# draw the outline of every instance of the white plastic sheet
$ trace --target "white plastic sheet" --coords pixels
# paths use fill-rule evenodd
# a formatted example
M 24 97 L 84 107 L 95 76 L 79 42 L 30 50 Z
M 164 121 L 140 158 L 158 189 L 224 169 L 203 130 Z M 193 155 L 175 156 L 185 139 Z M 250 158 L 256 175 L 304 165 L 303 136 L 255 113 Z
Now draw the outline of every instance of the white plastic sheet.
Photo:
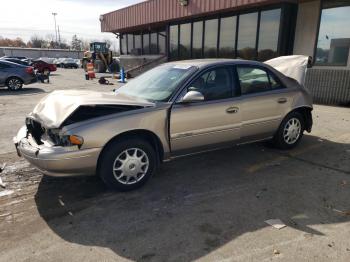
M 309 58 L 308 56 L 298 55 L 292 55 L 290 56 L 283 56 L 272 59 L 265 62 L 263 62 L 267 64 L 274 68 L 278 71 L 287 76 L 296 80 L 299 84 L 304 85 Z

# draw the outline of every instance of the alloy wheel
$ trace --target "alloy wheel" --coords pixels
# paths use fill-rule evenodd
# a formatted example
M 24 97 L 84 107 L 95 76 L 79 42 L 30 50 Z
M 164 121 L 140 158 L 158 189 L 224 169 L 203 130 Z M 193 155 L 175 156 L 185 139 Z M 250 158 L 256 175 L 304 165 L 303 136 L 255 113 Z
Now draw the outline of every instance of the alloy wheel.
M 22 84 L 20 80 L 15 78 L 11 79 L 10 79 L 8 83 L 9 88 L 12 90 L 16 90 L 20 89 Z
M 301 133 L 301 123 L 299 119 L 297 118 L 291 118 L 286 124 L 283 131 L 283 137 L 285 142 L 290 145 L 296 143 Z
M 117 181 L 123 184 L 129 185 L 134 184 L 140 181 L 146 174 L 148 170 L 149 166 L 149 159 L 146 153 L 142 149 L 136 148 L 131 148 L 125 150 L 118 155 L 114 162 L 113 167 L 113 175 Z

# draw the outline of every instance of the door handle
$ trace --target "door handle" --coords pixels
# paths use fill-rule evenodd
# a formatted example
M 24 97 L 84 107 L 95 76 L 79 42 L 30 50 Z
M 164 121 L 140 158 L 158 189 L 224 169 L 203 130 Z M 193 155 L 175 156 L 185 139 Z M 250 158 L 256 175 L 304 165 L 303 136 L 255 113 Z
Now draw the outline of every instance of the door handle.
M 239 110 L 239 108 L 235 107 L 230 107 L 226 109 L 226 112 L 232 114 L 233 113 L 237 113 Z
M 281 104 L 286 103 L 287 102 L 287 98 L 279 98 L 277 102 Z

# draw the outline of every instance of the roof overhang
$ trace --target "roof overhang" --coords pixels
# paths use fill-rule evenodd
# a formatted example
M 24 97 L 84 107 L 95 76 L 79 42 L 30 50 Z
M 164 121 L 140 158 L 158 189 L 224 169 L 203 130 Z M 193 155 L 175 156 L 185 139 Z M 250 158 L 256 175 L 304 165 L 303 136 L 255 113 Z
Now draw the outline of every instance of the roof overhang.
M 183 5 L 184 0 L 150 0 L 144 2 L 111 12 L 100 16 L 101 26 L 101 32 L 107 32 L 120 33 L 146 29 L 164 25 L 169 22 L 179 20 L 209 15 L 219 13 L 223 11 L 227 12 L 231 11 L 244 9 L 279 3 L 288 2 L 296 3 L 298 0 L 188 0 L 187 5 Z

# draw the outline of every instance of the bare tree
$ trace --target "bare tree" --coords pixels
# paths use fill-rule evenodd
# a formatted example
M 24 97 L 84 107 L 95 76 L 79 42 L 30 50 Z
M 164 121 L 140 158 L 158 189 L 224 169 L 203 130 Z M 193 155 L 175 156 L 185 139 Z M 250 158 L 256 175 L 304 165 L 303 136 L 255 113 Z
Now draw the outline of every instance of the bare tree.
M 44 46 L 45 44 L 45 40 L 42 38 L 36 35 L 33 35 L 30 39 L 30 40 L 27 44 L 27 46 L 35 48 L 40 48 Z

